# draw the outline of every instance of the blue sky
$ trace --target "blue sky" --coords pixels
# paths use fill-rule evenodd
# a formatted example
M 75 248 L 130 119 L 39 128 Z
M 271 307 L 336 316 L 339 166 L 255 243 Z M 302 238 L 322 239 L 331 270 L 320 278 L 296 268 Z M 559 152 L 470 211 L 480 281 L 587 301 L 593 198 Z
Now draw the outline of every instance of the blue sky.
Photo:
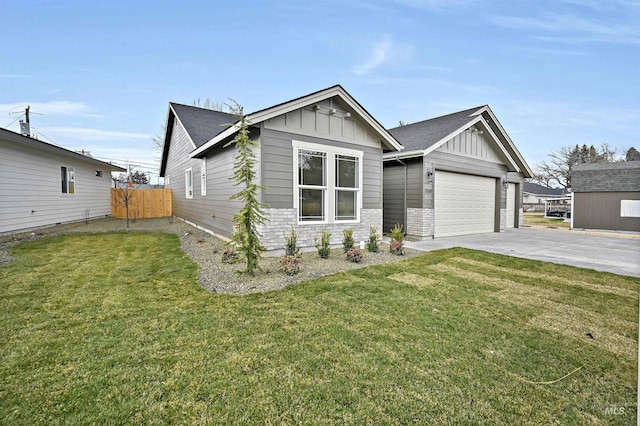
M 640 118 L 640 0 L 494 0 L 216 1 L 37 1 L 0 0 L 0 126 L 18 131 L 19 112 L 29 103 L 32 107 L 32 122 L 41 139 L 72 149 L 90 150 L 95 157 L 113 160 L 129 160 L 151 170 L 157 157 L 152 140 L 166 118 L 168 101 L 188 103 L 198 98 L 222 101 L 233 98 L 251 112 L 339 83 L 385 126 L 394 128 L 399 120 L 413 122 L 488 103 L 531 167 L 553 150 L 565 145 L 607 143 L 621 151 L 633 146 L 640 149 L 636 128 Z

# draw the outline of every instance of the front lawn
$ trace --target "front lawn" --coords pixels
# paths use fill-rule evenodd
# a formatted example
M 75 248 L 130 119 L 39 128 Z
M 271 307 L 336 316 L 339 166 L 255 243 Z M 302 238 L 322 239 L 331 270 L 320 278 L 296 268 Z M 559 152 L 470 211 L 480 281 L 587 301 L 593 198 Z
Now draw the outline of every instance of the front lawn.
M 525 212 L 523 215 L 523 222 L 524 226 L 544 226 L 550 228 L 570 228 L 571 222 L 567 221 L 563 218 L 550 217 L 546 218 L 544 213 L 529 213 Z
M 238 297 L 207 292 L 197 284 L 197 266 L 181 251 L 178 236 L 158 233 L 56 236 L 15 247 L 13 262 L 0 268 L 2 334 L 0 338 L 0 424 L 264 424 L 318 423 L 341 424 L 474 423 L 529 424 L 606 422 L 620 424 L 636 424 L 639 279 L 462 249 L 436 251 L 398 263 L 374 266 L 309 281 L 278 291 Z

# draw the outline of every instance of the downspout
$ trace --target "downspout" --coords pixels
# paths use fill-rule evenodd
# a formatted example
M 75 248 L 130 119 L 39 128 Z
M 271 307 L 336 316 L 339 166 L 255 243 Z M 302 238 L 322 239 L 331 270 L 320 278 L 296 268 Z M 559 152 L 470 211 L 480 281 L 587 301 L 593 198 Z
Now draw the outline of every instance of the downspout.
M 395 160 L 404 166 L 404 174 L 403 197 L 403 217 L 404 233 L 406 236 L 407 230 L 407 189 L 408 173 L 407 164 L 401 160 L 396 156 Z

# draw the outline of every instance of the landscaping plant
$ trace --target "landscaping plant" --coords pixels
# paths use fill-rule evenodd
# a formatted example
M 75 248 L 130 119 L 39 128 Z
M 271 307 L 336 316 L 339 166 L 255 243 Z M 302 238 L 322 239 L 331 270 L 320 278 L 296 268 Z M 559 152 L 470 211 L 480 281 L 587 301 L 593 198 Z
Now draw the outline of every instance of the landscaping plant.
M 347 260 L 348 260 L 354 263 L 359 263 L 363 260 L 364 254 L 359 248 L 353 248 L 349 250 L 348 250 L 346 254 Z
M 391 230 L 392 235 L 390 245 L 390 252 L 396 255 L 404 255 L 404 243 L 403 224 L 396 224 Z
M 292 225 L 291 230 L 289 235 L 284 234 L 284 238 L 285 246 L 284 248 L 285 252 L 285 256 L 300 256 L 300 249 L 297 244 L 297 235 L 293 226 Z
M 223 263 L 236 263 L 238 260 L 238 255 L 233 247 L 226 247 L 223 252 L 222 257 L 222 259 L 221 259 Z
M 367 250 L 370 252 L 375 253 L 379 252 L 379 245 L 380 237 L 375 226 L 370 226 L 370 231 L 369 240 L 367 243 Z
M 299 256 L 287 255 L 279 259 L 281 271 L 290 276 L 297 275 L 300 271 L 300 264 L 302 260 Z
M 232 217 L 235 228 L 233 239 L 239 252 L 246 258 L 246 269 L 237 272 L 253 275 L 255 271 L 260 269 L 258 262 L 261 254 L 265 249 L 260 240 L 261 236 L 257 228 L 266 221 L 266 215 L 261 209 L 265 205 L 258 200 L 258 191 L 265 188 L 254 182 L 257 162 L 253 149 L 256 144 L 249 136 L 249 127 L 251 123 L 245 117 L 242 106 L 235 102 L 231 108 L 239 121 L 235 125 L 239 129 L 235 138 L 224 146 L 236 145 L 237 153 L 234 163 L 234 174 L 230 179 L 235 181 L 234 185 L 243 187 L 240 191 L 229 198 L 233 200 L 240 200 L 243 204 L 241 210 Z
M 328 258 L 331 251 L 330 242 L 331 232 L 330 234 L 327 230 L 323 230 L 320 236 L 320 240 L 318 240 L 317 235 L 314 239 L 316 248 L 320 257 L 324 259 Z
M 342 240 L 343 248 L 345 253 L 347 252 L 354 247 L 354 242 L 353 235 L 354 229 L 350 228 L 348 229 L 343 230 L 343 242 Z

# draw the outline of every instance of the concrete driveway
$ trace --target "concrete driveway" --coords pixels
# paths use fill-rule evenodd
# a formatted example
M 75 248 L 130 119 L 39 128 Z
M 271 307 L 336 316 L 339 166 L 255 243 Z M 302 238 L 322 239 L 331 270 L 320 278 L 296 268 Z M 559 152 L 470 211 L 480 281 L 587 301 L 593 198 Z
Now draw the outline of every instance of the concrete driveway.
M 441 238 L 417 242 L 406 242 L 407 247 L 425 251 L 456 247 L 462 247 L 517 257 L 569 265 L 636 277 L 640 277 L 640 239 L 633 239 L 594 235 L 590 235 L 580 231 L 561 231 L 525 228 L 507 230 L 506 232 Z

